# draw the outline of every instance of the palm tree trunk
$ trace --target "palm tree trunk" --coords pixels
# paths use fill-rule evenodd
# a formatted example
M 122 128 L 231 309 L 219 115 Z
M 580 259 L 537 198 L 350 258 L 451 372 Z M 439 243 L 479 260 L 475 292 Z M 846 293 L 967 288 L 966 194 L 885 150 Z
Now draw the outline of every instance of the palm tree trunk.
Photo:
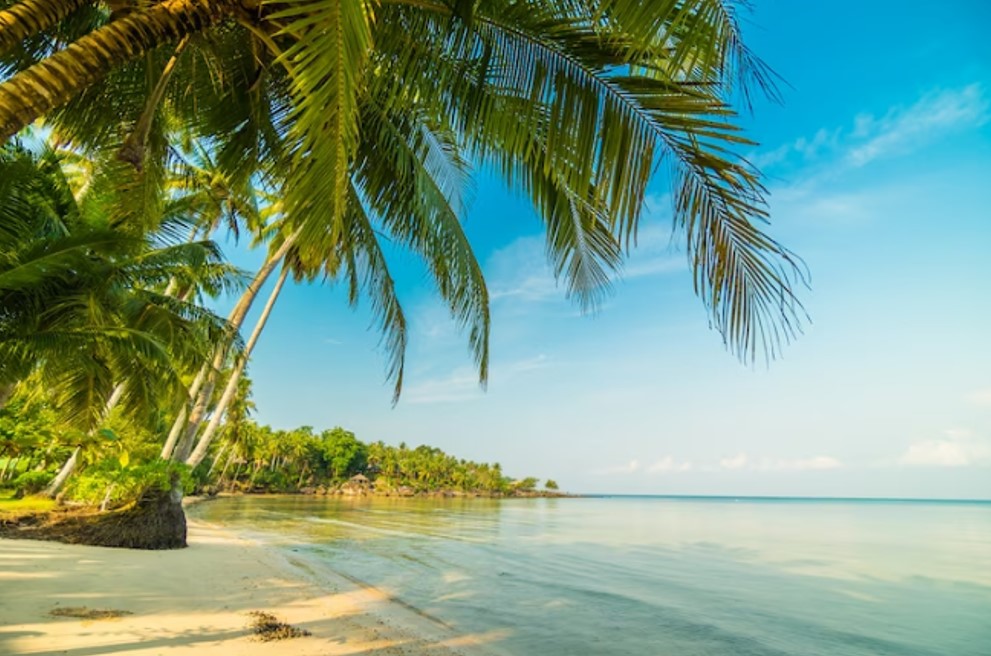
M 81 446 L 77 446 L 56 477 L 45 491 L 44 495 L 55 498 L 74 470 L 78 463 L 78 459 L 81 452 Z M 105 419 L 120 400 L 124 390 L 124 384 L 117 384 L 113 390 L 104 407 L 103 418 Z M 96 430 L 95 426 L 90 435 Z
M 218 488 L 223 486 L 223 483 L 230 465 L 235 457 L 236 456 L 234 448 L 231 448 L 227 459 L 218 479 Z
M 162 459 L 173 459 L 180 460 L 174 457 L 179 436 L 184 434 L 183 430 L 186 426 L 186 421 L 189 410 L 189 405 L 193 403 L 198 397 L 199 392 L 210 368 L 210 363 L 205 363 L 201 368 L 189 389 L 188 393 L 190 398 L 181 406 L 160 455 Z
M 131 133 L 125 140 L 118 152 L 118 158 L 133 165 L 138 171 L 142 171 L 145 155 L 146 143 L 158 108 L 179 58 L 189 41 L 188 34 L 180 40 L 173 54 L 167 62 L 155 86 L 146 101 L 144 109 L 136 125 Z
M 13 394 L 16 388 L 16 383 L 7 383 L 5 384 L 0 384 L 0 410 L 4 407 Z
M 99 508 L 100 512 L 105 512 L 109 504 L 114 490 L 117 484 L 115 483 L 111 483 L 106 492 L 104 498 L 101 503 Z
M 228 448 L 230 444 L 225 443 L 220 450 L 216 455 L 207 474 L 208 477 L 213 473 L 217 465 Z
M 6 459 L 2 472 L 0 470 L 0 482 L 6 481 L 8 477 L 8 471 L 10 468 L 11 464 L 16 462 L 17 458 L 15 457 L 10 457 Z
M 227 407 L 236 394 L 239 380 L 243 372 L 249 357 L 264 327 L 287 277 L 289 272 L 288 268 L 283 266 L 275 285 L 242 354 L 230 375 L 223 393 L 208 424 L 198 442 L 195 449 L 186 461 L 187 466 L 195 467 L 202 461 L 222 419 Z
M 216 385 L 216 376 L 221 369 L 227 354 L 228 342 L 217 345 L 212 362 L 204 365 L 190 389 L 190 401 L 187 422 L 185 413 L 181 412 L 174 423 L 162 453 L 163 458 L 179 461 L 186 460 L 207 410 Z M 259 292 L 276 266 L 280 263 L 301 232 L 297 230 L 287 238 L 279 248 L 270 256 L 259 270 L 229 315 L 228 322 L 232 331 L 239 331 L 246 316 Z M 177 449 L 176 442 L 185 425 L 185 432 Z
M 70 457 L 63 466 L 55 478 L 44 493 L 47 497 L 55 498 L 66 482 L 76 467 L 82 446 L 77 446 L 72 453 Z
M 28 38 L 48 29 L 90 0 L 24 0 L 0 12 L 0 54 L 4 54 L 15 48 Z
M 116 67 L 158 46 L 210 27 L 234 12 L 235 0 L 165 0 L 111 22 L 79 39 L 51 56 L 18 73 L 0 85 L 0 141 L 4 141 L 34 120 L 63 105 Z

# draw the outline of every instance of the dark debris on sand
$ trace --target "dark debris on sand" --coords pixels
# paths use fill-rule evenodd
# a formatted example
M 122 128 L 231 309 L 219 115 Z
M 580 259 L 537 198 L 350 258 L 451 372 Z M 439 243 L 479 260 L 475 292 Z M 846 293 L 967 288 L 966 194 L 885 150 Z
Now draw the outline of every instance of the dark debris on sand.
M 288 639 L 312 635 L 309 631 L 281 622 L 274 614 L 258 611 L 254 611 L 249 613 L 252 618 L 251 628 L 260 641 L 271 641 Z
M 112 619 L 134 614 L 129 611 L 124 610 L 106 609 L 93 609 L 83 606 L 79 607 L 57 607 L 50 611 L 50 615 L 57 617 L 66 617 L 91 620 Z

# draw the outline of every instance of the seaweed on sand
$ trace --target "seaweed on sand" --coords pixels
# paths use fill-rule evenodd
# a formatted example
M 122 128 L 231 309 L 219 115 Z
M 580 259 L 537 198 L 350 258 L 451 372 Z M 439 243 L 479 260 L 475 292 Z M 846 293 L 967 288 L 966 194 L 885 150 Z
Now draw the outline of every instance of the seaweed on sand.
M 282 640 L 312 635 L 309 631 L 291 625 L 280 621 L 276 616 L 270 613 L 259 611 L 253 611 L 248 614 L 253 618 L 251 625 L 253 632 L 260 640 L 265 641 Z

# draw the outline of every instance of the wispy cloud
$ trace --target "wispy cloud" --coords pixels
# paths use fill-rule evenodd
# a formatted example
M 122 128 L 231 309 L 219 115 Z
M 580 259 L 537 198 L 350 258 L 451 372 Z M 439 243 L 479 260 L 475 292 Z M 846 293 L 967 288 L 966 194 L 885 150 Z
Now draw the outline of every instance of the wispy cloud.
M 505 247 L 493 253 L 485 267 L 486 276 L 489 281 L 491 300 L 511 298 L 522 301 L 537 302 L 561 296 L 563 292 L 558 286 L 546 258 L 543 235 L 534 235 L 518 238 Z
M 899 459 L 899 464 L 910 466 L 949 467 L 959 467 L 984 464 L 991 464 L 991 443 L 975 436 L 969 429 L 947 429 L 942 438 L 922 441 L 912 444 Z
M 843 130 L 839 128 L 830 129 L 820 128 L 812 138 L 800 137 L 791 142 L 782 144 L 773 150 L 753 153 L 747 158 L 751 163 L 761 169 L 769 168 L 797 156 L 805 161 L 809 161 L 826 152 L 834 150 L 838 147 Z
M 844 465 L 839 459 L 829 456 L 820 456 L 796 459 L 763 459 L 754 465 L 754 469 L 761 471 L 809 471 L 838 469 Z
M 485 266 L 486 276 L 489 281 L 490 297 L 493 301 L 508 300 L 525 303 L 537 303 L 564 300 L 564 284 L 557 281 L 547 260 L 544 235 L 532 235 L 518 238 L 505 247 L 492 254 Z M 666 197 L 649 200 L 646 212 L 651 220 L 639 232 L 636 245 L 615 276 L 616 280 L 629 280 L 681 271 L 687 269 L 687 261 L 684 255 L 673 252 L 670 226 L 662 225 L 656 216 L 665 214 L 660 205 L 671 200 Z
M 744 470 L 768 472 L 781 471 L 805 471 L 837 469 L 843 466 L 842 462 L 835 457 L 821 455 L 812 457 L 792 459 L 763 457 L 756 459 L 745 453 L 739 454 L 719 460 L 719 468 L 725 470 Z
M 967 396 L 967 400 L 971 403 L 983 406 L 991 406 L 991 387 L 973 391 Z
M 403 399 L 405 403 L 416 404 L 461 402 L 475 400 L 483 397 L 484 393 L 480 388 L 477 371 L 469 367 L 459 367 L 444 376 L 425 380 L 409 386 L 404 393 Z M 551 362 L 547 356 L 541 354 L 536 356 L 492 367 L 489 378 L 490 385 L 499 385 L 525 373 L 550 366 Z
M 665 456 L 644 467 L 640 459 L 634 459 L 624 465 L 605 468 L 595 473 L 608 475 L 629 474 L 640 472 L 648 474 L 658 474 L 693 471 L 706 472 L 732 471 L 773 472 L 832 470 L 842 468 L 845 464 L 835 457 L 823 455 L 797 459 L 762 457 L 756 458 L 744 452 L 735 455 L 724 457 L 715 462 L 695 462 L 688 460 L 681 460 L 671 455 Z
M 857 117 L 852 137 L 866 140 L 849 151 L 847 159 L 852 166 L 859 167 L 883 156 L 907 150 L 921 142 L 928 141 L 938 134 L 966 127 L 978 127 L 987 121 L 989 105 L 980 85 L 975 83 L 961 89 L 931 92 L 907 108 L 893 107 L 883 118 L 865 114 Z
M 719 462 L 719 468 L 726 470 L 737 470 L 745 468 L 749 460 L 747 453 L 740 453 L 734 456 L 720 459 Z
M 671 456 L 666 456 L 647 467 L 647 473 L 654 473 L 679 472 L 691 471 L 694 465 L 689 461 L 679 462 Z
M 636 459 L 633 459 L 625 464 L 608 467 L 592 473 L 599 475 L 608 475 L 631 474 L 640 471 L 642 467 L 640 461 Z
M 803 136 L 770 150 L 751 154 L 748 158 L 758 168 L 767 169 L 788 162 L 808 163 L 823 157 L 834 156 L 844 167 L 860 168 L 880 158 L 906 153 L 948 133 L 983 126 L 991 117 L 991 106 L 983 88 L 978 82 L 961 88 L 934 90 L 924 95 L 911 105 L 896 105 L 880 116 L 864 113 L 857 116 L 851 126 L 822 128 L 810 137 Z

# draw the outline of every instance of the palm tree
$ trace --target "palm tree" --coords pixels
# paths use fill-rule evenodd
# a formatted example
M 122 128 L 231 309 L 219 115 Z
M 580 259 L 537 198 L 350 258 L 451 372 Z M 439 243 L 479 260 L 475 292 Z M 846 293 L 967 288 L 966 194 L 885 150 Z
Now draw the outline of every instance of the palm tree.
M 799 271 L 790 253 L 759 230 L 767 215 L 759 177 L 732 149 L 747 142 L 737 129 L 729 102 L 756 89 L 775 95 L 773 76 L 745 47 L 729 0 L 642 1 L 638 0 L 380 0 L 333 1 L 171 0 L 133 5 L 79 0 L 22 0 L 0 12 L 0 25 L 9 26 L 0 44 L 6 78 L 0 85 L 0 135 L 10 135 L 39 116 L 46 116 L 70 138 L 90 144 L 116 142 L 124 158 L 151 172 L 161 170 L 167 148 L 166 123 L 185 126 L 218 149 L 217 161 L 242 180 L 260 172 L 280 193 L 291 234 L 299 230 L 299 258 L 313 266 L 328 259 L 327 243 L 337 246 L 365 212 L 415 249 L 426 239 L 460 240 L 447 212 L 432 216 L 427 230 L 418 229 L 379 181 L 392 172 L 419 181 L 417 192 L 451 197 L 435 175 L 418 175 L 435 154 L 453 146 L 471 161 L 501 170 L 509 185 L 529 196 L 547 225 L 549 257 L 583 307 L 594 307 L 636 236 L 648 182 L 659 162 L 672 174 L 675 221 L 686 236 L 695 289 L 712 311 L 712 321 L 731 349 L 747 359 L 762 351 L 771 355 L 797 331 L 801 310 L 789 288 Z M 487 317 L 478 298 L 441 285 L 457 317 L 468 326 L 482 381 L 486 374 Z
M 0 238 L 0 383 L 6 391 L 32 374 L 58 409 L 60 424 L 77 429 L 88 440 L 117 404 L 130 413 L 146 413 L 157 407 L 159 402 L 183 393 L 182 375 L 202 359 L 212 343 L 228 329 L 223 321 L 193 302 L 159 292 L 180 268 L 192 279 L 212 280 L 229 274 L 229 268 L 221 264 L 218 250 L 211 242 L 167 243 L 172 226 L 163 222 L 155 234 L 127 225 L 108 226 L 107 191 L 97 183 L 78 202 L 61 170 L 58 157 L 50 150 L 37 155 L 13 145 L 0 149 L 0 203 L 4 213 Z M 48 491 L 54 496 L 75 468 L 82 446 L 77 446 Z

